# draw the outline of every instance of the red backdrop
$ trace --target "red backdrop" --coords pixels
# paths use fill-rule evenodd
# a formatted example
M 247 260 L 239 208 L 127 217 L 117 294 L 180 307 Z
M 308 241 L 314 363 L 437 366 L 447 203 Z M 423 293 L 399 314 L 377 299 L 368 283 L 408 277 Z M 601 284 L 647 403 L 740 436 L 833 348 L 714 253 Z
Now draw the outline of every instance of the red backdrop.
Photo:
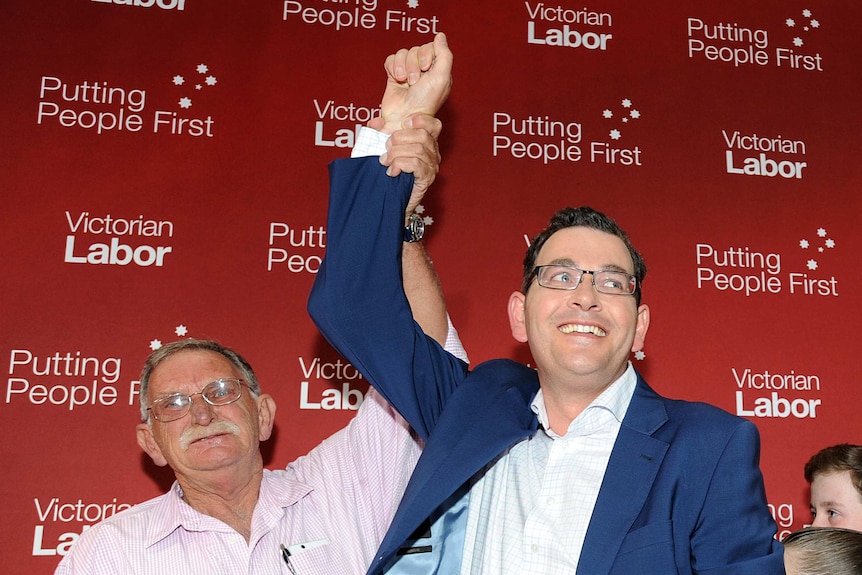
M 299 0 L 234 3 L 197 0 L 11 0 L 0 9 L 4 83 L 1 191 L 3 199 L 0 353 L 6 366 L 0 410 L 5 435 L 0 456 L 7 469 L 2 482 L 4 573 L 49 574 L 80 532 L 99 519 L 164 491 L 171 477 L 150 464 L 135 443 L 136 379 L 152 342 L 187 336 L 216 338 L 246 354 L 280 407 L 276 437 L 267 446 L 268 465 L 280 468 L 346 422 L 363 380 L 323 342 L 305 313 L 305 300 L 326 243 L 326 163 L 349 153 L 356 127 L 375 111 L 384 83 L 383 58 L 395 48 L 429 41 L 435 31 L 446 31 L 456 56 L 454 91 L 443 112 L 442 173 L 426 204 L 428 243 L 446 290 L 451 313 L 474 363 L 493 357 L 531 358 L 509 335 L 504 305 L 518 283 L 525 244 L 560 206 L 588 204 L 616 217 L 644 253 L 650 269 L 643 291 L 653 317 L 644 357 L 633 360 L 654 387 L 666 395 L 710 402 L 754 421 L 763 435 L 762 468 L 781 534 L 810 521 L 802 465 L 814 451 L 837 442 L 860 441 L 854 339 L 860 320 L 859 158 L 859 4 L 847 2 L 741 1 L 570 4 L 557 0 L 486 3 L 419 0 Z

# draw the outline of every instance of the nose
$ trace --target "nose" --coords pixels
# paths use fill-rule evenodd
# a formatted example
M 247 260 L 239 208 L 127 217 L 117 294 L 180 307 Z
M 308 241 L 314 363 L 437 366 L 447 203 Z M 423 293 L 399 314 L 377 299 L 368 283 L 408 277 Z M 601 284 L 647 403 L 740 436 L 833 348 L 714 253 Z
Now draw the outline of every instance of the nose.
M 191 396 L 192 404 L 190 410 L 193 421 L 199 425 L 203 425 L 207 424 L 215 419 L 214 412 L 214 407 L 205 401 L 201 395 L 198 394 Z
M 592 272 L 583 272 L 580 282 L 575 289 L 568 292 L 570 295 L 569 301 L 570 305 L 574 305 L 579 307 L 584 310 L 588 310 L 599 306 L 600 301 L 594 284 Z

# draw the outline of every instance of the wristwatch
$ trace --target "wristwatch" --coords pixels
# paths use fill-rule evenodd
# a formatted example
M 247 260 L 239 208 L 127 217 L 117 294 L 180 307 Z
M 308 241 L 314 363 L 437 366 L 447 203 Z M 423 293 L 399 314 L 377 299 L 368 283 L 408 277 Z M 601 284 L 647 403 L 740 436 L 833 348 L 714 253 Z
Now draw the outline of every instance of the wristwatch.
M 423 238 L 425 229 L 425 224 L 423 218 L 413 212 L 408 219 L 408 221 L 404 229 L 404 242 L 417 242 Z

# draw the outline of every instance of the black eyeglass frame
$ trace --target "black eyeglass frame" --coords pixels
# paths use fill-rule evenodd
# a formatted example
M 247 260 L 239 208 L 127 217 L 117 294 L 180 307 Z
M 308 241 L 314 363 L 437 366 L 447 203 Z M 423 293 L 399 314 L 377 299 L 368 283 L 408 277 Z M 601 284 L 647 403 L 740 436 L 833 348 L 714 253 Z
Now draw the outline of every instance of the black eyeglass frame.
M 627 272 L 616 270 L 584 270 L 571 265 L 557 264 L 548 264 L 535 267 L 531 275 L 531 280 L 535 279 L 539 286 L 549 289 L 572 291 L 576 289 L 581 284 L 584 274 L 590 274 L 592 278 L 592 284 L 599 293 L 610 295 L 636 295 L 638 284 L 636 276 Z M 566 284 L 558 283 L 554 284 L 548 283 L 548 279 L 544 277 L 543 270 L 552 268 L 573 271 L 574 281 Z M 625 278 L 625 282 L 619 282 L 621 286 L 617 292 L 612 288 L 608 288 L 604 279 L 621 279 Z

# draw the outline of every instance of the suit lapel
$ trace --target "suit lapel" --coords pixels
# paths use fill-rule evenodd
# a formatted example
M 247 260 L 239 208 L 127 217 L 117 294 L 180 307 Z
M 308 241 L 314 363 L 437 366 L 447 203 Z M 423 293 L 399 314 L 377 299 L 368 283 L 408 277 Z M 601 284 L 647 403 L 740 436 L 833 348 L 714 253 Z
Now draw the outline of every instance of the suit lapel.
M 476 369 L 451 397 L 430 438 L 413 474 L 388 532 L 381 545 L 377 559 L 390 557 L 421 523 L 444 501 L 487 464 L 502 454 L 510 446 L 535 432 L 538 421 L 528 406 L 538 386 L 534 371 L 513 362 L 492 361 Z
M 638 383 L 613 449 L 587 532 L 577 570 L 577 574 L 604 575 L 609 573 L 623 540 L 643 508 L 668 448 L 668 444 L 652 437 L 653 433 L 667 421 L 667 414 L 662 400 L 638 375 Z

